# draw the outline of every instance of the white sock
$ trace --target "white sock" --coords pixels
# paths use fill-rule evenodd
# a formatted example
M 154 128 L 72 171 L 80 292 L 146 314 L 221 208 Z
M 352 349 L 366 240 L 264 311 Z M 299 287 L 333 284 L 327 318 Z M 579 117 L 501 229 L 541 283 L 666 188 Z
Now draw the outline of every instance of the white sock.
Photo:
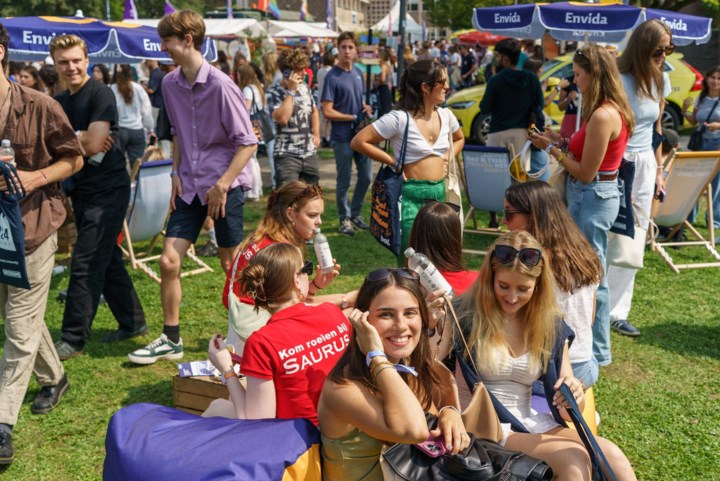
M 213 227 L 214 228 L 208 230 L 208 235 L 212 244 L 217 247 L 218 246 L 216 236 L 215 228 Z

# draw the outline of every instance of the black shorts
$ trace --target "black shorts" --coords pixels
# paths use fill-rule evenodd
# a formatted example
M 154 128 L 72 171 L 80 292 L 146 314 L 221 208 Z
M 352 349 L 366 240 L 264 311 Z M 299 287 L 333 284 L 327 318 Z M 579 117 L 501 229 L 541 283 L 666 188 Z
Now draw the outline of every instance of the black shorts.
M 176 209 L 171 213 L 168 223 L 166 237 L 185 239 L 195 243 L 201 230 L 208 213 L 208 205 L 202 205 L 197 194 L 191 203 L 187 203 L 176 195 L 175 202 Z M 214 220 L 218 246 L 222 248 L 232 248 L 238 246 L 243 241 L 243 219 L 244 193 L 242 187 L 236 187 L 227 193 L 227 198 L 225 208 L 225 217 Z

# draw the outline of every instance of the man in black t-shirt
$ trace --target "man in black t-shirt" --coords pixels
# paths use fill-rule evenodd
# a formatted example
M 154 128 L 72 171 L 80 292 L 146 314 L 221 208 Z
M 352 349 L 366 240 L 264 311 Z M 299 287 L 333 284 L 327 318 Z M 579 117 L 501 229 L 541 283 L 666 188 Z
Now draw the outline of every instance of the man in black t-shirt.
M 473 86 L 474 82 L 475 73 L 477 69 L 477 62 L 475 56 L 466 45 L 460 46 L 461 58 L 461 76 L 463 88 L 468 88 Z
M 88 340 L 101 295 L 103 294 L 120 328 L 105 338 L 107 342 L 125 339 L 147 332 L 147 328 L 143 310 L 122 258 L 122 253 L 116 242 L 121 231 L 130 196 L 130 184 L 124 157 L 119 149 L 117 108 L 114 95 L 109 88 L 89 77 L 87 72 L 88 62 L 86 42 L 74 35 L 61 35 L 54 38 L 50 45 L 50 51 L 60 77 L 68 89 L 56 97 L 76 131 L 86 153 L 82 170 L 72 177 L 70 189 L 77 230 L 77 241 L 72 255 L 70 279 L 63 321 L 61 339 L 54 344 L 62 361 L 82 353 Z

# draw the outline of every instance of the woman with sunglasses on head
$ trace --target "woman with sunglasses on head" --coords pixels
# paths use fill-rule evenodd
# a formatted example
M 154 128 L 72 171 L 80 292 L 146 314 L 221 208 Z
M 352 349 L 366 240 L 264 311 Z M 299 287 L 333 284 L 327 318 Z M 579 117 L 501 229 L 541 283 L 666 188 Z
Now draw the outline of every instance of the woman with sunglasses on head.
M 635 115 L 635 128 L 629 141 L 623 158 L 636 164 L 632 190 L 632 202 L 639 225 L 647 231 L 652 201 L 663 188 L 662 145 L 653 146 L 653 134 L 661 135 L 662 129 L 661 121 L 665 103 L 664 98 L 672 92 L 669 77 L 664 72 L 665 58 L 674 51 L 675 47 L 672 43 L 672 32 L 664 22 L 656 19 L 643 22 L 633 32 L 623 54 L 617 60 L 619 71 L 632 109 Z M 610 265 L 607 269 L 607 280 L 609 288 L 610 322 L 612 329 L 622 334 L 633 337 L 640 336 L 640 331 L 628 321 L 633 294 L 635 277 L 637 270 Z M 609 344 L 600 343 L 596 347 L 600 365 L 608 365 L 611 359 Z
M 256 253 L 242 272 L 240 280 L 242 291 L 253 299 L 256 310 L 263 309 L 270 313 L 269 321 L 248 338 L 242 360 L 241 371 L 247 378 L 247 388 L 241 385 L 234 370 L 231 355 L 220 333 L 215 336 L 209 342 L 208 357 L 226 381 L 231 400 L 219 399 L 213 401 L 204 415 L 244 419 L 277 418 L 306 418 L 317 424 L 317 405 L 324 380 L 350 342 L 350 325 L 339 307 L 326 303 L 313 306 L 303 303 L 308 294 L 313 265 L 311 261 L 305 262 L 299 248 L 289 243 L 276 243 Z
M 365 128 L 352 139 L 351 148 L 372 159 L 400 170 L 400 157 L 407 125 L 407 144 L 402 172 L 404 177 L 402 211 L 402 236 L 401 253 L 407 247 L 412 223 L 425 198 L 445 201 L 445 181 L 452 140 L 454 152 L 460 152 L 464 144 L 464 138 L 457 120 L 450 110 L 438 107 L 445 102 L 448 85 L 447 71 L 438 60 L 419 60 L 408 66 L 402 74 L 399 87 L 400 99 L 392 111 Z M 389 139 L 393 151 L 392 155 L 376 145 Z M 399 263 L 404 263 L 404 258 L 398 258 Z
M 241 291 L 240 282 L 242 272 L 256 254 L 271 245 L 280 242 L 293 244 L 307 256 L 306 242 L 312 238 L 315 229 L 321 226 L 324 209 L 323 193 L 320 186 L 299 181 L 293 181 L 270 193 L 266 210 L 255 231 L 245 239 L 227 275 L 223 295 L 223 302 L 229 313 L 228 343 L 234 346 L 238 354 L 242 354 L 244 344 L 250 334 L 266 323 L 269 316 L 266 312 L 254 309 L 255 303 L 252 297 Z M 309 284 L 308 295 L 316 302 L 330 302 L 344 309 L 353 305 L 355 293 L 318 296 L 319 292 L 330 284 L 340 271 L 340 266 L 336 264 L 330 273 L 317 272 Z
M 566 183 L 566 200 L 570 214 L 597 254 L 605 272 L 608 233 L 618 215 L 622 186 L 618 179 L 618 172 L 627 145 L 634 128 L 634 115 L 627 98 L 613 54 L 598 45 L 590 44 L 577 50 L 573 58 L 573 68 L 576 84 L 582 95 L 582 109 L 583 123 L 580 128 L 569 140 L 561 138 L 558 134 L 548 131 L 540 135 L 533 133 L 531 139 L 536 147 L 544 149 L 555 158 L 569 174 Z M 593 328 L 593 353 L 601 366 L 610 364 L 610 314 L 607 278 L 603 275 L 596 293 L 596 307 Z
M 426 440 L 429 434 L 441 435 L 448 450 L 455 454 L 466 448 L 470 440 L 466 432 L 458 409 L 457 390 L 453 377 L 442 364 L 433 359 L 428 341 L 429 316 L 422 289 L 415 273 L 406 269 L 381 269 L 368 274 L 358 294 L 356 307 L 349 316 L 353 331 L 349 346 L 326 380 L 318 407 L 319 426 L 322 434 L 323 476 L 324 481 L 383 481 L 379 455 L 385 443 L 418 443 Z M 425 412 L 438 415 L 438 429 L 429 433 Z
M 594 385 L 598 378 L 598 365 L 592 353 L 593 338 L 592 329 L 595 306 L 595 292 L 604 270 L 596 253 L 572 219 L 557 191 L 545 182 L 532 181 L 512 185 L 505 192 L 505 210 L 503 221 L 510 231 L 528 231 L 542 246 L 548 258 L 549 267 L 555 278 L 554 294 L 564 319 L 575 334 L 575 339 L 569 348 L 569 358 L 574 375 L 588 388 Z
M 461 327 L 474 361 L 480 372 L 476 372 L 467 358 L 464 346 L 456 333 L 455 351 L 469 386 L 474 386 L 477 379 L 481 379 L 493 397 L 504 434 L 502 442 L 509 449 L 522 451 L 547 462 L 552 468 L 556 479 L 591 480 L 591 467 L 587 452 L 576 432 L 565 426 L 570 417 L 565 410 L 568 401 L 558 390 L 561 384 L 567 384 L 581 410 L 585 404 L 583 384 L 573 374 L 568 355 L 568 346 L 573 334 L 562 320 L 555 298 L 553 275 L 548 258 L 538 241 L 524 230 L 502 234 L 489 249 L 476 282 L 457 302 Z M 616 445 L 602 437 L 596 437 L 619 481 L 632 481 L 636 478 L 628 459 Z M 532 383 L 538 379 L 543 380 L 546 397 L 552 413 L 538 413 L 531 408 Z

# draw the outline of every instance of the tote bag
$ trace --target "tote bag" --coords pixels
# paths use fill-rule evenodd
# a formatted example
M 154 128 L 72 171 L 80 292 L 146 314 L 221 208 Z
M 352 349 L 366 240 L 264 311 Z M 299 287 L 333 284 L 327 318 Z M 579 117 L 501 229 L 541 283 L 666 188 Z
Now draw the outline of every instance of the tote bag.
M 17 175 L 17 170 L 13 164 L 6 162 L 0 161 L 0 169 L 8 190 L 0 195 L 0 262 L 3 266 L 0 270 L 0 282 L 9 285 L 20 288 L 30 289 L 25 260 L 25 251 L 24 230 L 19 205 L 19 201 L 25 197 L 26 193 Z
M 254 126 L 258 127 L 262 134 L 262 139 L 258 139 L 263 142 L 268 142 L 274 139 L 273 121 L 270 115 L 265 108 L 259 108 L 255 98 L 255 90 L 251 87 L 250 87 L 253 94 L 253 98 L 252 100 L 254 113 L 250 114 L 250 118 Z
M 462 191 L 461 184 L 457 162 L 454 150 L 454 145 L 451 130 L 449 133 L 449 151 L 448 170 L 445 182 L 445 186 L 446 202 L 456 205 L 460 207 L 458 214 L 461 222 L 461 226 L 464 227 L 464 220 L 462 198 Z
M 410 117 L 406 112 L 407 118 L 401 150 L 398 159 L 400 163 L 399 173 L 395 171 L 391 166 L 383 165 L 378 172 L 372 186 L 372 197 L 370 227 L 370 233 L 379 243 L 388 249 L 396 256 L 400 256 L 402 234 L 401 213 L 403 178 L 402 171 L 404 166 Z

